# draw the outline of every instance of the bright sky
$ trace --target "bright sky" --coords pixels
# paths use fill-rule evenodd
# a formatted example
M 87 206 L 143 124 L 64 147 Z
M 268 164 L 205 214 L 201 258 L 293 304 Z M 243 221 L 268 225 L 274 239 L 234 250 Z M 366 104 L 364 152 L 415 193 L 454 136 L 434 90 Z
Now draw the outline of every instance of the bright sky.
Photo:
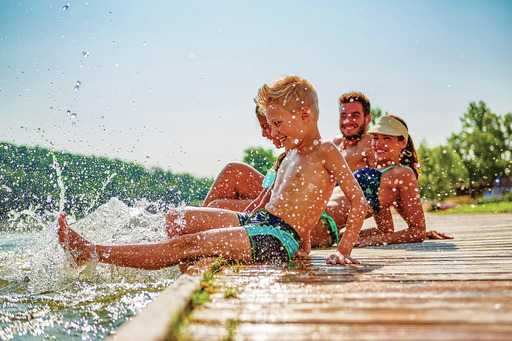
M 228 161 L 243 159 L 243 150 L 251 146 L 274 147 L 262 138 L 254 114 L 253 98 L 260 86 L 286 74 L 297 74 L 309 80 L 318 91 L 320 104 L 320 133 L 328 140 L 339 134 L 337 98 L 343 93 L 353 90 L 363 91 L 376 107 L 404 118 L 417 145 L 423 140 L 431 147 L 444 143 L 449 135 L 460 130 L 459 118 L 467 109 L 469 102 L 483 100 L 497 115 L 512 112 L 512 1 L 340 1 L 242 1 L 27 1 L 5 0 L 0 2 L 0 141 L 24 145 L 38 145 L 79 154 L 103 156 L 137 162 L 149 168 L 155 166 L 177 173 L 187 172 L 195 176 L 215 176 Z

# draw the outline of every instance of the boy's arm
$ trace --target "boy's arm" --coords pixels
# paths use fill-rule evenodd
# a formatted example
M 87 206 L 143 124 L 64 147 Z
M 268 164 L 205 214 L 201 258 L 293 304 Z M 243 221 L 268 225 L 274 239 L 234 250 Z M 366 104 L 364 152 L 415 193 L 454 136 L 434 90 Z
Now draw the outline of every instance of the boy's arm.
M 325 149 L 324 161 L 326 170 L 331 174 L 342 190 L 350 203 L 350 209 L 348 215 L 345 231 L 338 246 L 336 253 L 332 255 L 327 259 L 327 263 L 336 264 L 345 264 L 360 263 L 350 257 L 351 252 L 356 242 L 366 216 L 367 204 L 366 200 L 359 185 L 355 179 L 340 151 L 333 144 L 329 144 Z

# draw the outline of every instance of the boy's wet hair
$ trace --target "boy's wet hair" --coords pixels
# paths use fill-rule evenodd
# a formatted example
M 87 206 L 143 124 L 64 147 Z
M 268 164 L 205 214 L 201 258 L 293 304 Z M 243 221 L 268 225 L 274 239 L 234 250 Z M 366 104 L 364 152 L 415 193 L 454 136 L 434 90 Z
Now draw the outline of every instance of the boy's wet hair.
M 363 108 L 363 112 L 365 117 L 371 112 L 371 107 L 369 99 L 362 93 L 360 92 L 349 92 L 351 93 L 346 93 L 342 95 L 339 99 L 339 107 L 340 105 L 340 108 L 343 103 L 360 102 Z
M 316 91 L 310 83 L 305 79 L 295 75 L 287 75 L 278 79 L 270 86 L 266 84 L 259 89 L 255 101 L 263 112 L 272 102 L 276 102 L 284 107 L 292 113 L 300 111 L 301 107 L 305 107 L 309 108 L 312 116 L 317 120 L 319 116 L 318 99 Z

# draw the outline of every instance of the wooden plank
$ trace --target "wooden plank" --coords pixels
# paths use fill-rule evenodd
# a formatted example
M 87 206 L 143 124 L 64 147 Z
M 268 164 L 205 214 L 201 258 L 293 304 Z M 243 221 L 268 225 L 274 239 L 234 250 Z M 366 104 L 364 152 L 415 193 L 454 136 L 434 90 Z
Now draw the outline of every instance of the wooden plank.
M 442 340 L 512 340 L 512 215 L 438 216 L 427 215 L 428 228 L 454 235 L 455 239 L 420 243 L 355 249 L 353 255 L 362 261 L 362 265 L 334 266 L 325 264 L 325 260 L 334 249 L 314 250 L 310 259 L 278 265 L 247 265 L 240 271 L 227 268 L 219 279 L 223 288 L 234 288 L 239 291 L 237 298 L 226 300 L 221 292 L 213 295 L 213 301 L 193 312 L 190 322 L 182 331 L 182 340 L 221 340 L 229 337 L 242 340 L 407 340 L 415 339 Z
M 240 324 L 232 337 L 233 340 L 287 340 L 300 341 L 304 340 L 341 341 L 347 340 L 352 341 L 362 340 L 375 341 L 428 340 L 463 340 L 494 341 L 510 341 L 510 332 L 508 328 L 498 327 L 471 327 L 455 325 L 424 325 L 419 326 L 411 325 L 381 325 L 377 324 L 367 325 L 344 325 L 292 324 Z M 224 326 L 195 325 L 189 329 L 190 334 L 184 333 L 182 340 L 226 340 L 227 332 Z

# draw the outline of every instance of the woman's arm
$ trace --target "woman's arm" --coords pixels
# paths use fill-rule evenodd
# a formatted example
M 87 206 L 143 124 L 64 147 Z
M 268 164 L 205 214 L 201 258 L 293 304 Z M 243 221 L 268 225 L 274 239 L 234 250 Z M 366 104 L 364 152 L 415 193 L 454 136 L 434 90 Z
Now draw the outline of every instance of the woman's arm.
M 366 229 L 360 231 L 359 238 L 364 238 L 375 235 L 380 234 L 386 233 L 390 233 L 394 232 L 394 225 L 392 216 L 390 208 L 386 207 L 387 208 L 382 208 L 380 212 L 376 215 L 374 217 L 377 227 Z

